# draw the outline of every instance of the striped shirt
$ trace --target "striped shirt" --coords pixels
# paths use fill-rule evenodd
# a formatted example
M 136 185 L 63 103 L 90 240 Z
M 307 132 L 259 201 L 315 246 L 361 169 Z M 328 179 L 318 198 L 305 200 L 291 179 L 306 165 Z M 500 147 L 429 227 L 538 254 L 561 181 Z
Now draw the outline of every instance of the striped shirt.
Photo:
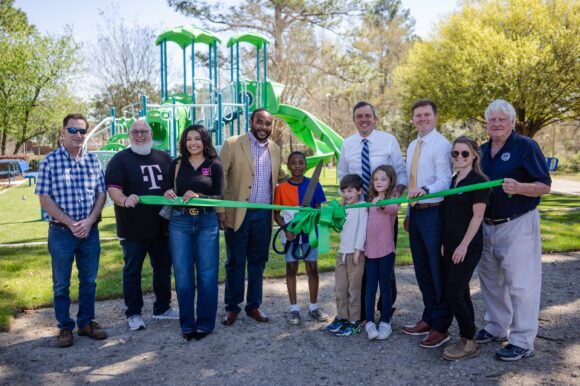
M 252 152 L 254 172 L 252 187 L 249 198 L 249 202 L 271 204 L 272 202 L 272 166 L 269 151 L 268 142 L 262 143 L 257 140 L 251 132 L 248 132 L 248 136 L 250 141 Z
M 97 193 L 105 192 L 104 176 L 101 166 L 96 156 L 83 151 L 77 160 L 62 146 L 56 150 L 52 152 L 40 163 L 35 194 L 40 195 L 48 195 L 65 214 L 77 221 L 87 218 L 90 214 L 96 201 Z M 51 216 L 45 214 L 47 221 L 55 221 Z

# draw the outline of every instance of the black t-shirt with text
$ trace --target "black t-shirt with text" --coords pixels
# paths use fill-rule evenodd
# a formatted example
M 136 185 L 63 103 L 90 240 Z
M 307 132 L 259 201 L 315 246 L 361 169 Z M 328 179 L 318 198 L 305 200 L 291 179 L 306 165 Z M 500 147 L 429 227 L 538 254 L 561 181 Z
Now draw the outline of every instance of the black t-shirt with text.
M 149 155 L 141 155 L 134 153 L 130 148 L 117 153 L 108 163 L 105 175 L 105 181 L 107 188 L 114 187 L 121 189 L 126 196 L 133 194 L 140 195 L 163 195 L 163 187 L 167 180 L 171 157 L 165 152 L 153 149 Z M 166 221 L 159 216 L 160 206 L 137 204 L 136 208 L 126 208 L 115 205 L 115 211 L 118 237 L 133 240 L 156 238 L 164 236 L 166 229 Z

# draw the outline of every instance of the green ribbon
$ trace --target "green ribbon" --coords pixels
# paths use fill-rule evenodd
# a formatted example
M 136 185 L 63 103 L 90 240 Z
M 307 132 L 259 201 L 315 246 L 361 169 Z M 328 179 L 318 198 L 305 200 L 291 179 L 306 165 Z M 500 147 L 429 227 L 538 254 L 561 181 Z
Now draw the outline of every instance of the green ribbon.
M 503 178 L 476 184 L 454 188 L 409 199 L 402 197 L 387 199 L 379 201 L 375 204 L 367 202 L 350 205 L 342 205 L 334 199 L 328 204 L 322 205 L 320 209 L 315 208 L 253 203 L 224 200 L 192 198 L 185 204 L 180 196 L 173 200 L 169 200 L 162 196 L 139 196 L 139 203 L 153 205 L 164 205 L 187 206 L 241 208 L 276 210 L 291 210 L 298 211 L 287 229 L 294 234 L 304 233 L 309 235 L 309 242 L 313 249 L 318 247 L 320 253 L 329 252 L 330 228 L 340 233 L 346 219 L 346 208 L 358 208 L 407 203 L 434 198 L 500 186 L 503 182 Z M 318 237 L 315 231 L 318 224 Z

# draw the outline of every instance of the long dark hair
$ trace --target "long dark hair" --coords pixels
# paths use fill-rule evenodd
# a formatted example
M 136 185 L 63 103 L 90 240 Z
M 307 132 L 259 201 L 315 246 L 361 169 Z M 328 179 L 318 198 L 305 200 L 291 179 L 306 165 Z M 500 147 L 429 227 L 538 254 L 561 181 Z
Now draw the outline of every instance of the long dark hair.
M 179 141 L 179 152 L 183 158 L 188 158 L 190 154 L 187 148 L 187 136 L 189 132 L 194 131 L 198 132 L 200 134 L 203 145 L 203 154 L 206 159 L 214 159 L 218 158 L 217 152 L 212 144 L 211 137 L 208 130 L 205 126 L 201 125 L 194 125 L 189 126 L 183 131 Z
M 385 198 L 387 199 L 391 198 L 396 187 L 397 183 L 397 177 L 395 169 L 389 165 L 380 165 L 373 171 L 370 179 L 368 197 L 369 201 L 371 201 L 378 196 L 378 192 L 375 190 L 373 182 L 375 176 L 378 171 L 383 171 L 389 179 L 389 185 L 385 193 Z
M 454 140 L 452 146 L 452 151 L 456 143 L 457 144 L 460 143 L 465 145 L 469 147 L 470 151 L 476 156 L 472 163 L 473 170 L 480 175 L 486 180 L 488 180 L 488 178 L 482 170 L 480 164 L 481 158 L 481 154 L 479 146 L 475 140 L 467 136 L 460 136 Z

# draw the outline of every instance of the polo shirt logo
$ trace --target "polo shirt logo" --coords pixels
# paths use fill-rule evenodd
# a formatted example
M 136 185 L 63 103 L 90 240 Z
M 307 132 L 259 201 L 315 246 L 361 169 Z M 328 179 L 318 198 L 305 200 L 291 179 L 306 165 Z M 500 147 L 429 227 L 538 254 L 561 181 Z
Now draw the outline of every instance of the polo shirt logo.
M 510 153 L 503 153 L 501 156 L 501 160 L 504 161 L 508 161 L 510 159 L 511 155 Z

